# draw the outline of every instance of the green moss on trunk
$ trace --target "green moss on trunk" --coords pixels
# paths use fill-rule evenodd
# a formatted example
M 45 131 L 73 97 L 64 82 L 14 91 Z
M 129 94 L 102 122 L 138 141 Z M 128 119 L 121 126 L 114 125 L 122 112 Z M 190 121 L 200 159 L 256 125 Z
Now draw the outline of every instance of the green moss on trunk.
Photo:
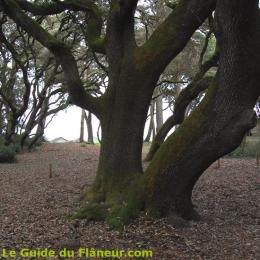
M 101 194 L 100 190 L 95 190 L 93 185 L 91 190 L 86 193 L 83 200 L 85 205 L 79 210 L 78 210 L 74 216 L 74 218 L 102 221 L 105 220 L 110 227 L 114 229 L 121 229 L 124 225 L 129 223 L 133 219 L 137 217 L 139 213 L 144 207 L 144 197 L 143 186 L 141 183 L 140 178 L 136 178 L 127 186 L 122 187 L 117 183 L 112 185 L 107 185 L 102 189 L 106 191 Z
M 212 107 L 213 101 L 217 92 L 217 83 L 215 80 L 210 87 L 204 99 L 198 108 L 194 111 L 190 117 L 186 119 L 183 123 L 161 146 L 155 155 L 151 163 L 147 169 L 143 178 L 143 182 L 145 187 L 145 198 L 147 211 L 151 214 L 158 217 L 167 215 L 174 211 L 179 211 L 180 215 L 188 219 L 190 217 L 197 215 L 194 211 L 191 200 L 191 192 L 193 187 L 191 184 L 195 180 L 192 174 L 189 176 L 185 171 L 185 167 L 183 167 L 183 174 L 179 173 L 178 165 L 182 165 L 184 159 L 192 161 L 194 158 L 187 158 L 186 155 L 190 149 L 194 149 L 198 140 L 206 133 L 209 120 L 214 118 L 214 113 L 212 113 Z M 172 187 L 168 184 L 172 182 Z M 197 169 L 193 168 L 195 172 Z

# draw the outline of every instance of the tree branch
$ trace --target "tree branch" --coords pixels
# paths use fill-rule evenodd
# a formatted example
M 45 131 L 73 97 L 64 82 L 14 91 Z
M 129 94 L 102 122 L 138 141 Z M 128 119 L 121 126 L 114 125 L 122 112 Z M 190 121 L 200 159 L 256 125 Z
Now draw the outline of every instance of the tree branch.
M 17 53 L 12 44 L 10 44 L 3 33 L 2 28 L 0 28 L 0 40 L 4 43 L 6 47 L 11 53 L 13 58 L 18 65 L 22 71 L 24 84 L 25 86 L 25 90 L 23 96 L 23 103 L 20 109 L 18 110 L 16 110 L 16 117 L 19 117 L 23 115 L 27 109 L 28 107 L 29 100 L 31 89 L 31 85 L 28 78 L 28 74 L 27 70 L 21 60 L 18 53 Z
M 64 72 L 66 82 L 68 87 L 68 91 L 70 96 L 73 103 L 85 109 L 87 109 L 98 116 L 100 112 L 98 99 L 93 97 L 85 92 L 82 82 L 80 78 L 79 73 L 75 59 L 72 54 L 69 48 L 65 44 L 54 37 L 46 31 L 36 22 L 31 18 L 25 14 L 24 14 L 15 0 L 3 0 L 2 6 L 4 7 L 4 11 L 31 36 L 33 37 L 52 52 L 58 61 L 61 65 Z
M 157 151 L 161 145 L 164 141 L 168 133 L 174 126 L 182 123 L 184 119 L 186 110 L 191 101 L 195 99 L 200 93 L 208 88 L 212 80 L 212 77 L 204 77 L 208 70 L 214 66 L 216 67 L 219 56 L 218 48 L 216 48 L 215 54 L 207 61 L 202 65 L 200 67 L 198 72 L 195 76 L 193 80 L 180 94 L 177 98 L 174 109 L 173 115 L 169 117 L 160 129 L 153 141 L 149 151 L 145 159 L 147 161 L 151 161 Z
M 66 6 L 58 3 L 47 3 L 41 4 L 37 3 L 37 4 L 22 0 L 16 0 L 17 4 L 24 10 L 30 12 L 35 15 L 51 15 L 60 13 L 66 10 Z
M 55 0 L 55 3 L 34 4 L 27 1 L 20 0 L 16 0 L 16 2 L 22 9 L 31 13 L 35 15 L 51 15 L 60 13 L 66 10 L 80 11 L 84 11 L 87 15 L 88 24 L 87 26 L 88 42 L 90 46 L 94 51 L 99 52 L 105 54 L 105 40 L 101 36 L 101 32 L 103 24 L 102 14 L 97 5 L 93 1 L 89 0 L 67 0 L 63 1 Z
M 139 59 L 142 66 L 145 67 L 149 66 L 151 68 L 160 73 L 177 54 L 181 52 L 188 42 L 195 31 L 204 21 L 211 13 L 215 8 L 216 0 L 210 0 L 206 1 L 202 0 L 181 0 L 170 14 L 163 23 L 161 23 L 151 36 L 149 40 L 139 49 Z

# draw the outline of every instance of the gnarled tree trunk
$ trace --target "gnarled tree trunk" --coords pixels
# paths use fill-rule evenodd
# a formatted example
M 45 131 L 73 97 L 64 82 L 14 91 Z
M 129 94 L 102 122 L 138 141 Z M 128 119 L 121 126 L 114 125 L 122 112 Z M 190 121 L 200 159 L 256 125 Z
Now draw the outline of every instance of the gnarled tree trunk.
M 148 208 L 157 203 L 157 188 L 153 186 L 154 182 L 149 179 L 156 180 L 157 176 L 163 177 L 160 170 L 153 173 L 150 166 L 146 180 L 149 182 L 143 185 L 139 182 L 143 179 L 141 157 L 144 127 L 151 98 L 158 79 L 167 66 L 183 49 L 195 31 L 215 8 L 216 0 L 180 0 L 165 20 L 153 33 L 147 42 L 139 48 L 135 41 L 135 14 L 138 0 L 120 0 L 111 1 L 107 22 L 105 27 L 106 33 L 105 38 L 101 37 L 103 17 L 100 8 L 91 1 L 66 1 L 41 5 L 39 9 L 33 3 L 11 0 L 2 0 L 0 5 L 7 14 L 20 26 L 52 52 L 63 70 L 71 101 L 81 107 L 90 111 L 100 119 L 102 126 L 102 141 L 99 165 L 97 176 L 91 190 L 87 195 L 91 203 L 95 201 L 112 204 L 114 209 L 106 212 L 116 220 L 132 215 L 146 202 Z M 105 94 L 97 98 L 85 91 L 78 69 L 76 60 L 69 46 L 52 36 L 34 20 L 20 10 L 24 9 L 38 15 L 55 14 L 66 10 L 83 11 L 88 14 L 88 23 L 86 27 L 88 43 L 93 50 L 105 54 L 109 65 L 108 74 L 109 84 Z M 178 154 L 183 157 L 185 149 L 192 148 L 191 146 L 199 136 L 198 131 L 196 136 L 192 135 L 186 139 L 192 141 L 179 149 Z M 155 158 L 158 162 L 153 165 L 163 165 L 162 169 L 171 169 L 172 165 L 170 160 L 165 161 L 165 165 L 159 160 Z M 141 197 L 144 186 L 149 193 L 147 197 Z M 168 186 L 163 187 L 159 182 L 160 189 L 168 190 Z M 205 123 L 204 113 L 199 120 Z M 114 211 L 119 206 L 119 213 Z M 165 193 L 165 201 L 169 198 Z M 161 148 L 167 153 L 168 149 Z M 189 131 L 183 130 L 189 135 Z
M 246 132 L 254 126 L 256 121 L 255 113 L 253 109 L 260 92 L 259 84 L 260 80 L 260 70 L 258 65 L 260 61 L 260 45 L 258 1 L 253 1 L 233 0 L 229 1 L 219 0 L 216 8 L 217 26 L 217 38 L 220 48 L 220 61 L 219 70 L 215 80 L 211 85 L 204 99 L 200 105 L 172 136 L 164 143 L 147 170 L 144 179 L 146 209 L 156 215 L 164 216 L 174 212 L 186 219 L 192 218 L 196 215 L 192 205 L 192 191 L 195 184 L 204 171 L 217 159 L 235 149 L 241 142 Z
M 111 104 L 106 106 L 108 108 L 101 118 L 102 134 L 102 142 L 98 170 L 96 179 L 91 191 L 87 193 L 87 197 L 93 201 L 118 202 L 124 201 L 127 195 L 127 191 L 132 182 L 139 178 L 143 172 L 141 156 L 142 151 L 144 127 L 150 102 L 150 97 L 142 94 L 141 88 L 145 91 L 152 93 L 151 84 L 156 84 L 156 80 L 151 79 L 147 85 L 140 85 L 140 76 L 136 75 L 132 80 L 122 78 L 122 85 L 117 88 L 117 95 L 121 95 L 113 100 L 106 100 Z M 133 88 L 140 88 L 140 93 L 138 96 L 133 90 Z M 131 73 L 133 74 L 134 69 L 131 69 Z

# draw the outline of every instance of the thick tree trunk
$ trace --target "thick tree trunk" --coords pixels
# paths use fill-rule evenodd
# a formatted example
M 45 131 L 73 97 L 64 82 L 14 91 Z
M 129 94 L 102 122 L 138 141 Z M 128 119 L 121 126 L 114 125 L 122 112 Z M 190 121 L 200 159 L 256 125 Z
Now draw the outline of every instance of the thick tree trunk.
M 255 116 L 253 110 L 248 109 L 242 110 L 233 108 L 232 114 L 226 115 L 222 114 L 215 115 L 216 107 L 214 105 L 214 99 L 217 98 L 217 85 L 213 85 L 210 90 L 211 92 L 200 107 L 185 121 L 173 135 L 169 137 L 155 156 L 148 169 L 145 176 L 146 196 L 146 207 L 153 215 L 164 216 L 174 212 L 186 219 L 190 219 L 197 216 L 193 209 L 191 197 L 194 186 L 198 179 L 211 164 L 220 157 L 235 149 L 241 142 L 246 131 L 254 126 L 255 120 Z M 218 102 L 215 105 L 228 106 L 228 103 L 222 104 Z
M 121 199 L 119 196 L 123 195 L 127 188 L 135 178 L 142 173 L 141 155 L 142 143 L 138 136 L 137 130 L 130 127 L 125 131 L 120 131 L 125 137 L 120 140 L 116 140 L 113 133 L 118 132 L 116 125 L 102 128 L 102 143 L 99 162 L 99 165 L 96 179 L 93 187 L 98 196 L 97 201 L 123 201 L 123 196 Z M 131 131 L 131 134 L 127 131 Z
M 131 183 L 141 176 L 142 171 L 142 163 L 141 158 L 143 139 L 143 132 L 146 119 L 147 110 L 149 106 L 149 100 L 146 101 L 146 104 L 140 102 L 136 103 L 132 101 L 118 99 L 117 104 L 114 104 L 113 110 L 108 113 L 105 118 L 101 119 L 102 129 L 102 143 L 100 155 L 99 164 L 97 175 L 92 191 L 99 197 L 98 200 L 107 201 L 115 200 L 120 201 L 125 199 L 126 192 Z
M 142 152 L 144 128 L 151 99 L 153 92 L 153 88 L 156 84 L 158 77 L 154 77 L 149 70 L 139 71 L 132 57 L 125 61 L 124 67 L 121 71 L 119 79 L 116 73 L 110 77 L 110 84 L 115 84 L 110 87 L 110 90 L 102 100 L 105 108 L 103 114 L 100 118 L 102 131 L 102 141 L 98 169 L 96 178 L 92 187 L 86 194 L 87 201 L 109 203 L 116 205 L 121 205 L 128 200 L 129 195 L 136 182 L 141 176 L 143 172 L 142 165 Z
M 217 159 L 235 149 L 241 142 L 246 132 L 254 126 L 256 121 L 255 113 L 253 109 L 260 92 L 259 86 L 260 78 L 260 72 L 258 64 L 260 63 L 259 30 L 259 20 L 258 1 L 246 2 L 242 0 L 230 1 L 220 0 L 216 9 L 217 25 L 217 36 L 221 54 L 218 74 L 215 80 L 211 85 L 203 101 L 184 122 L 175 133 L 170 136 L 157 153 L 146 172 L 144 177 L 146 209 L 156 216 L 163 216 L 175 213 L 186 219 L 190 219 L 197 216 L 192 205 L 192 190 L 197 181 L 204 171 Z

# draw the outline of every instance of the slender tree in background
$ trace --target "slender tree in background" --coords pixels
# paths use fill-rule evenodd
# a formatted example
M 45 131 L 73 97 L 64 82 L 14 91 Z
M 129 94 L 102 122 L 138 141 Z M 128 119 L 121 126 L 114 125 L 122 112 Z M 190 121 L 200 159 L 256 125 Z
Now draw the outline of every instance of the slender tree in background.
M 163 124 L 163 99 L 162 95 L 159 90 L 158 87 L 156 92 L 155 90 L 155 96 L 157 93 L 156 104 L 156 133 L 158 133 L 161 128 Z
M 155 124 L 154 120 L 155 108 L 155 104 L 153 99 L 152 99 L 150 107 L 150 112 L 148 119 L 150 120 L 149 122 L 149 126 L 146 138 L 145 137 L 144 142 L 150 142 L 151 138 L 153 141 L 155 134 Z
M 88 141 L 89 144 L 94 144 L 93 128 L 92 121 L 92 116 L 91 112 L 88 112 L 88 116 L 86 113 L 86 111 L 84 117 L 87 125 Z
M 219 157 L 235 149 L 240 143 L 244 135 L 255 123 L 255 115 L 253 108 L 259 95 L 259 73 L 258 69 L 259 59 L 259 16 L 258 1 L 230 0 L 207 1 L 197 0 L 183 0 L 171 2 L 169 14 L 142 45 L 137 45 L 135 35 L 135 16 L 138 0 L 90 1 L 85 0 L 73 1 L 50 1 L 43 3 L 14 0 L 1 0 L 0 6 L 3 11 L 30 35 L 51 51 L 63 70 L 70 97 L 73 103 L 93 113 L 100 119 L 102 128 L 102 142 L 97 175 L 91 190 L 87 192 L 86 198 L 89 202 L 87 209 L 96 208 L 105 212 L 110 225 L 117 225 L 137 215 L 140 210 L 144 210 L 155 216 L 165 216 L 176 213 L 186 219 L 197 218 L 191 200 L 192 190 L 196 182 L 206 168 Z M 184 48 L 194 33 L 212 13 L 216 4 L 217 36 L 220 52 L 219 69 L 202 102 L 181 125 L 175 133 L 160 147 L 147 170 L 143 174 L 141 157 L 144 127 L 153 92 L 161 75 L 167 66 Z M 57 14 L 64 14 L 66 10 L 82 15 L 86 43 L 96 55 L 106 55 L 108 68 L 99 60 L 99 64 L 107 71 L 109 80 L 107 88 L 103 95 L 95 97 L 85 90 L 79 74 L 78 65 L 70 46 L 65 41 L 53 36 L 36 20 L 37 15 L 46 16 Z M 86 218 L 88 215 L 88 210 L 84 210 Z M 102 26 L 105 19 L 106 26 Z
M 84 142 L 84 123 L 85 115 L 85 111 L 83 108 L 81 111 L 80 129 L 80 135 L 79 142 L 82 143 Z
M 89 112 L 88 111 L 88 116 L 84 109 L 82 109 L 81 112 L 80 129 L 80 136 L 79 141 L 80 143 L 84 142 L 85 124 L 86 121 L 87 129 L 88 141 L 86 141 L 90 144 L 94 144 L 93 130 L 92 121 L 92 114 Z

